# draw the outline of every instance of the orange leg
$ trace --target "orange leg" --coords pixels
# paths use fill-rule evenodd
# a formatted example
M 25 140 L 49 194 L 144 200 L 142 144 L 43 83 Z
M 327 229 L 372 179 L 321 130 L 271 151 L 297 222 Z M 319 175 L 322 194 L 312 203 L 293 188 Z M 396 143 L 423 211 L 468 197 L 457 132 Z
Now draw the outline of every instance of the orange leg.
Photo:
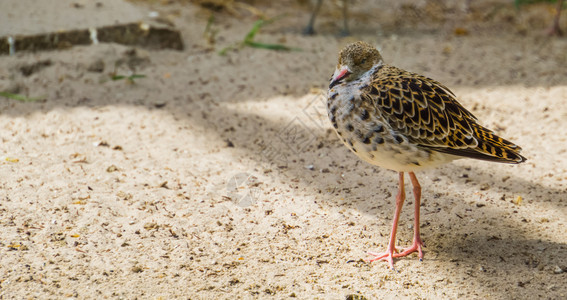
M 396 203 L 394 216 L 392 228 L 388 245 L 386 252 L 382 253 L 368 252 L 368 254 L 375 257 L 369 260 L 371 262 L 378 260 L 383 260 L 387 261 L 391 269 L 393 269 L 393 262 L 394 252 L 397 252 L 397 249 L 395 248 L 396 236 L 399 218 L 403 205 L 405 199 L 404 180 L 404 173 L 399 171 L 399 188 L 398 193 L 396 197 Z
M 374 256 L 373 258 L 368 261 L 372 262 L 378 260 L 383 260 L 387 261 L 391 269 L 393 269 L 393 258 L 406 256 L 414 252 L 418 251 L 418 257 L 422 260 L 423 256 L 422 247 L 424 244 L 420 237 L 420 230 L 419 226 L 420 222 L 420 209 L 421 187 L 414 173 L 409 171 L 409 175 L 413 186 L 413 190 L 415 201 L 415 209 L 414 232 L 413 243 L 409 248 L 405 249 L 401 253 L 397 253 L 397 250 L 395 246 L 396 236 L 399 218 L 405 198 L 404 181 L 404 176 L 403 172 L 399 172 L 399 191 L 396 198 L 396 205 L 392 229 L 388 246 L 386 252 L 382 253 L 368 252 L 369 255 Z
M 403 250 L 401 253 L 393 255 L 396 257 L 401 257 L 417 251 L 419 259 L 422 260 L 423 258 L 422 246 L 424 246 L 424 244 L 420 237 L 420 207 L 421 191 L 421 187 L 414 173 L 409 171 L 409 175 L 413 186 L 413 192 L 415 200 L 414 225 L 414 234 L 412 246 Z

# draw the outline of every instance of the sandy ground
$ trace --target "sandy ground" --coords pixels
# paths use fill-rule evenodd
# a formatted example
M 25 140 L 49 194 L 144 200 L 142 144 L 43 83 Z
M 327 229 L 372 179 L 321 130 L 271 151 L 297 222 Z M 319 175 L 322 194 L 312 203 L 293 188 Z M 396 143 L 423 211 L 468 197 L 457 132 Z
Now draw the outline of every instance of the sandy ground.
M 245 48 L 219 56 L 217 51 L 242 39 L 256 18 L 244 9 L 236 9 L 240 16 L 218 11 L 212 29 L 217 32 L 212 46 L 203 35 L 210 12 L 190 4 L 134 3 L 145 13 L 155 9 L 181 29 L 188 49 L 181 52 L 135 50 L 117 44 L 76 47 L 69 50 L 0 57 L 0 89 L 46 100 L 25 103 L 3 98 L 0 102 L 0 299 L 60 298 L 189 299 L 357 299 L 523 299 L 565 299 L 567 295 L 567 39 L 542 35 L 550 15 L 548 6 L 530 6 L 516 12 L 508 1 L 477 1 L 467 15 L 460 0 L 450 7 L 436 6 L 440 1 L 421 1 L 414 5 L 392 0 L 359 1 L 352 6 L 351 37 L 339 39 L 340 8 L 329 1 L 317 23 L 318 36 L 306 37 L 300 34 L 309 9 L 290 0 L 272 7 L 256 6 L 267 15 L 289 14 L 263 29 L 256 39 L 301 47 L 302 51 L 282 52 Z M 366 251 L 386 248 L 397 185 L 397 173 L 364 164 L 339 143 L 327 121 L 324 95 L 341 46 L 359 38 L 378 45 L 386 62 L 432 77 L 448 85 L 484 124 L 522 146 L 528 162 L 513 166 L 464 159 L 417 175 L 423 187 L 422 234 L 427 246 L 423 263 L 414 255 L 396 261 L 397 272 L 389 271 L 385 263 L 365 263 Z M 400 246 L 411 243 L 412 197 L 409 192 L 398 235 Z M 134 82 L 109 80 L 112 72 L 145 74 Z

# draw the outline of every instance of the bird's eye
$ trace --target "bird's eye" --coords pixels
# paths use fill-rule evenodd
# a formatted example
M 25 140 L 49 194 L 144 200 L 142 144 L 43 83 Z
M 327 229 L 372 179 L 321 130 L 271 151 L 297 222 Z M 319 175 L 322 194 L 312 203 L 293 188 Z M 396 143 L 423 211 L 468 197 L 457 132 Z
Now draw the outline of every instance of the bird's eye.
M 365 57 L 364 59 L 362 59 L 360 63 L 363 64 L 365 64 L 367 60 Z

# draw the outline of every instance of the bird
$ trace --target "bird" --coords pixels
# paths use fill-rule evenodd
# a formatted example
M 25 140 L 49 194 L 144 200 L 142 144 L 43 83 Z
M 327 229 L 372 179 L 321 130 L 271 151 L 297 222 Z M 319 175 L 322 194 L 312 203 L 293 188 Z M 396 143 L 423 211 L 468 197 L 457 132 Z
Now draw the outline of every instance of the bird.
M 316 17 L 319 11 L 322 4 L 323 0 L 317 0 L 310 17 L 308 24 L 305 28 L 303 32 L 306 35 L 311 35 L 315 34 L 314 26 L 315 20 Z M 348 36 L 350 33 L 348 27 L 348 19 L 347 17 L 348 13 L 347 0 L 342 0 L 343 25 L 343 30 L 342 28 L 341 35 L 344 36 Z
M 513 143 L 496 135 L 493 131 L 479 124 L 478 119 L 458 102 L 454 93 L 444 85 L 428 77 L 407 71 L 385 63 L 379 51 L 373 46 L 363 41 L 359 41 L 347 45 L 341 50 L 336 68 L 331 78 L 327 98 L 327 110 L 329 119 L 340 140 L 361 159 L 371 164 L 398 172 L 399 184 L 391 233 L 386 251 L 379 253 L 369 251 L 370 262 L 381 260 L 386 261 L 391 269 L 394 269 L 393 258 L 404 257 L 416 251 L 421 262 L 424 255 L 422 249 L 424 243 L 420 235 L 420 217 L 421 187 L 414 172 L 444 164 L 460 158 L 470 158 L 502 163 L 517 164 L 527 160 L 520 154 L 521 148 Z M 405 199 L 404 176 L 405 171 L 409 174 L 415 200 L 414 219 L 414 232 L 412 245 L 398 253 L 396 246 L 396 234 L 401 210 Z

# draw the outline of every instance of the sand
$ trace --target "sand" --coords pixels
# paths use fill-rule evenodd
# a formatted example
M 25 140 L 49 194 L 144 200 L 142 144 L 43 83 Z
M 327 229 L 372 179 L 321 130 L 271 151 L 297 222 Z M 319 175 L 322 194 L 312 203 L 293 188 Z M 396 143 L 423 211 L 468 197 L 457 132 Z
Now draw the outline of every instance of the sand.
M 270 7 L 259 0 L 256 7 L 268 16 L 289 13 L 258 33 L 257 40 L 300 47 L 303 51 L 281 52 L 245 47 L 220 56 L 217 51 L 242 39 L 257 17 L 237 6 L 236 13 L 216 12 L 214 45 L 203 34 L 210 12 L 191 3 L 133 2 L 143 15 L 155 10 L 182 30 L 186 51 L 151 51 L 112 44 L 75 47 L 68 50 L 0 56 L 0 89 L 45 100 L 24 102 L 4 98 L 0 99 L 0 299 L 60 298 L 189 299 L 388 299 L 565 299 L 567 292 L 567 39 L 543 35 L 551 15 L 549 5 L 529 6 L 517 12 L 509 1 L 475 1 L 467 14 L 462 0 L 443 7 L 440 1 L 367 1 L 359 0 L 352 5 L 351 37 L 340 38 L 340 8 L 329 0 L 317 22 L 318 35 L 307 37 L 300 34 L 310 9 L 291 0 Z M 523 147 L 527 162 L 520 165 L 505 165 L 464 159 L 417 175 L 423 187 L 421 234 L 427 245 L 423 263 L 415 255 L 395 260 L 396 273 L 383 262 L 365 263 L 367 250 L 383 250 L 387 246 L 397 185 L 397 173 L 363 163 L 337 140 L 325 113 L 326 86 L 336 64 L 338 50 L 348 42 L 362 39 L 379 46 L 386 62 L 436 79 L 454 90 L 462 104 L 471 110 L 486 126 Z M 399 245 L 412 243 L 413 198 L 409 187 L 398 235 Z M 144 74 L 145 78 L 112 81 L 112 74 Z M 26 76 L 20 68 L 40 65 Z

